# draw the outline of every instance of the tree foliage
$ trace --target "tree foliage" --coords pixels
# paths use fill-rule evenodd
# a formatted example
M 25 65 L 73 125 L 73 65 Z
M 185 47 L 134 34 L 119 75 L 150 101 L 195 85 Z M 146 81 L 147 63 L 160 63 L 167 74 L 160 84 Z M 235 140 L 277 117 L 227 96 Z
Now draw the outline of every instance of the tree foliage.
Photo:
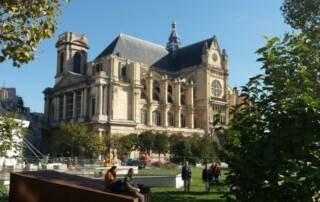
M 60 10 L 61 4 L 59 0 L 1 0 L 0 5 L 0 62 L 8 60 L 12 60 L 14 66 L 18 67 L 22 64 L 26 64 L 30 61 L 35 59 L 35 52 L 38 44 L 45 39 L 52 37 L 57 28 L 56 18 L 60 15 Z
M 308 38 L 306 34 L 292 35 L 287 34 L 283 39 L 275 38 L 269 39 L 266 46 L 258 50 L 265 74 L 251 78 L 247 85 L 242 88 L 242 95 L 244 99 L 243 105 L 237 108 L 230 126 L 226 148 L 226 155 L 231 170 L 227 180 L 232 187 L 231 192 L 238 201 L 312 201 L 312 197 L 320 190 L 320 90 L 320 49 L 318 41 Z
M 11 150 L 14 151 L 18 151 L 22 149 L 23 145 L 23 139 L 25 132 L 23 128 L 23 124 L 19 121 L 15 119 L 15 114 L 13 113 L 8 112 L 0 116 L 0 156 L 6 156 L 7 152 Z
M 123 136 L 113 136 L 112 141 L 112 148 L 114 148 L 117 150 L 117 154 L 119 155 L 121 160 L 123 160 L 129 156 L 131 152 L 138 148 L 138 135 L 134 133 L 131 133 L 131 134 Z
M 218 159 L 217 152 L 217 148 L 215 142 L 214 142 L 207 136 L 202 136 L 198 134 L 194 134 L 191 136 L 185 136 L 182 134 L 172 134 L 169 138 L 170 152 L 173 161 L 181 162 L 185 160 L 187 160 L 193 163 L 210 161 L 216 159 L 214 160 Z
M 163 154 L 165 155 L 168 152 L 169 148 L 169 139 L 166 133 L 156 133 L 154 137 L 154 141 L 152 149 L 154 152 L 158 153 L 160 159 L 160 155 Z
M 54 133 L 50 150 L 51 153 L 60 156 L 72 156 L 85 157 L 89 158 L 96 157 L 106 151 L 106 147 L 104 139 L 96 134 L 92 132 L 88 132 L 86 126 L 80 124 L 74 123 L 62 123 L 59 130 Z
M 140 151 L 143 152 L 147 153 L 149 156 L 151 153 L 151 151 L 153 147 L 155 134 L 151 131 L 145 131 L 140 134 L 139 133 L 138 140 L 138 146 Z
M 313 31 L 318 30 L 319 33 L 320 25 L 320 1 L 318 0 L 285 0 L 285 1 L 281 9 L 285 18 L 286 23 L 287 23 L 296 29 L 300 29 L 304 31 Z

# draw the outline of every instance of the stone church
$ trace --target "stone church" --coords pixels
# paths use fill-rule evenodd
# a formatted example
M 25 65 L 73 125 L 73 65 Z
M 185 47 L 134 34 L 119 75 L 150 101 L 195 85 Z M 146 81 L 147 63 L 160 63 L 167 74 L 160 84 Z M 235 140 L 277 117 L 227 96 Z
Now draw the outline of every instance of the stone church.
M 223 126 L 230 120 L 229 113 L 231 107 L 240 101 L 237 91 L 228 88 L 228 56 L 225 50 L 221 50 L 215 36 L 183 47 L 180 46 L 180 39 L 176 29 L 176 25 L 174 22 L 166 47 L 131 36 L 124 34 L 118 36 L 91 62 L 87 62 L 87 54 L 89 49 L 88 40 L 85 35 L 80 36 L 71 32 L 66 32 L 60 35 L 56 44 L 57 52 L 57 63 L 54 87 L 44 89 L 45 99 L 45 122 L 47 127 L 56 128 L 62 122 L 78 122 L 86 124 L 91 130 L 96 131 L 101 135 L 122 135 L 150 130 L 162 132 L 190 134 L 195 133 L 205 134 L 210 132 L 214 119 L 219 117 Z

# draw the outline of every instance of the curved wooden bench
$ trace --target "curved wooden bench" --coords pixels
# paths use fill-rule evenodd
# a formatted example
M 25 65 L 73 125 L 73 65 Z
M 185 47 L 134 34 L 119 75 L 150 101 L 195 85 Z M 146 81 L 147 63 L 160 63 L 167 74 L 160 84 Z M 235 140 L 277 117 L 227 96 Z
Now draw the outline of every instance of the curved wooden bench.
M 9 202 L 109 202 L 139 202 L 138 198 L 120 194 L 116 194 L 105 191 L 103 181 L 89 178 L 51 171 L 35 171 L 31 172 L 11 173 L 10 180 Z

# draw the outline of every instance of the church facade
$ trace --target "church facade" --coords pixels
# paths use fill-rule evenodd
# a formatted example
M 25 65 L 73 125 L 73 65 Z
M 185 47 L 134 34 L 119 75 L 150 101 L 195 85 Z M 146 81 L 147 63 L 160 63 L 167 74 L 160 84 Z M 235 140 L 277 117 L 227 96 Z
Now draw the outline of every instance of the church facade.
M 88 41 L 84 35 L 80 36 L 74 33 L 68 32 L 61 34 L 56 44 L 57 52 L 57 68 L 54 87 L 44 89 L 45 99 L 45 122 L 47 127 L 58 127 L 61 122 L 77 122 L 86 124 L 91 130 L 96 131 L 103 135 L 124 135 L 132 133 L 139 133 L 146 130 L 151 130 L 160 132 L 189 134 L 196 133 L 204 134 L 209 132 L 215 118 L 219 117 L 221 124 L 227 124 L 230 118 L 229 113 L 231 107 L 240 101 L 237 92 L 228 88 L 228 57 L 225 50 L 220 50 L 216 36 L 184 47 L 180 47 L 180 40 L 176 30 L 176 24 L 172 23 L 172 30 L 166 47 L 127 35 L 121 34 L 117 37 L 91 62 L 86 61 L 89 48 Z

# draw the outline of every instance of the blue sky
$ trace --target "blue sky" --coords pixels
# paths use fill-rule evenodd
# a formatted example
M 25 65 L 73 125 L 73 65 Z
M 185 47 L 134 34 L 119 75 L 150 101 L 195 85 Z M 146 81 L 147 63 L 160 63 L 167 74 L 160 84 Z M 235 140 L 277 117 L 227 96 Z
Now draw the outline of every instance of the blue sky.
M 44 97 L 42 91 L 47 87 L 53 87 L 56 68 L 56 56 L 55 43 L 59 34 L 66 31 L 70 31 L 87 35 L 90 47 L 88 59 L 92 60 L 120 33 L 125 33 L 146 40 L 165 46 L 169 36 L 172 21 L 177 21 L 177 30 L 181 38 L 182 46 L 190 44 L 216 35 L 221 48 L 226 48 L 229 56 L 229 83 L 230 87 L 240 86 L 246 83 L 248 78 L 260 72 L 261 65 L 255 61 L 258 56 L 254 52 L 265 43 L 263 36 L 281 36 L 291 28 L 284 24 L 280 9 L 283 0 L 154 0 L 72 0 L 70 4 L 65 5 L 62 10 L 62 16 L 58 19 L 59 27 L 54 37 L 41 43 L 38 48 L 37 55 L 37 60 L 23 66 L 19 69 L 13 68 L 10 62 L 0 64 L 0 87 L 4 82 L 6 87 L 16 87 L 18 94 L 23 97 L 26 106 L 30 107 L 32 111 L 43 112 Z

